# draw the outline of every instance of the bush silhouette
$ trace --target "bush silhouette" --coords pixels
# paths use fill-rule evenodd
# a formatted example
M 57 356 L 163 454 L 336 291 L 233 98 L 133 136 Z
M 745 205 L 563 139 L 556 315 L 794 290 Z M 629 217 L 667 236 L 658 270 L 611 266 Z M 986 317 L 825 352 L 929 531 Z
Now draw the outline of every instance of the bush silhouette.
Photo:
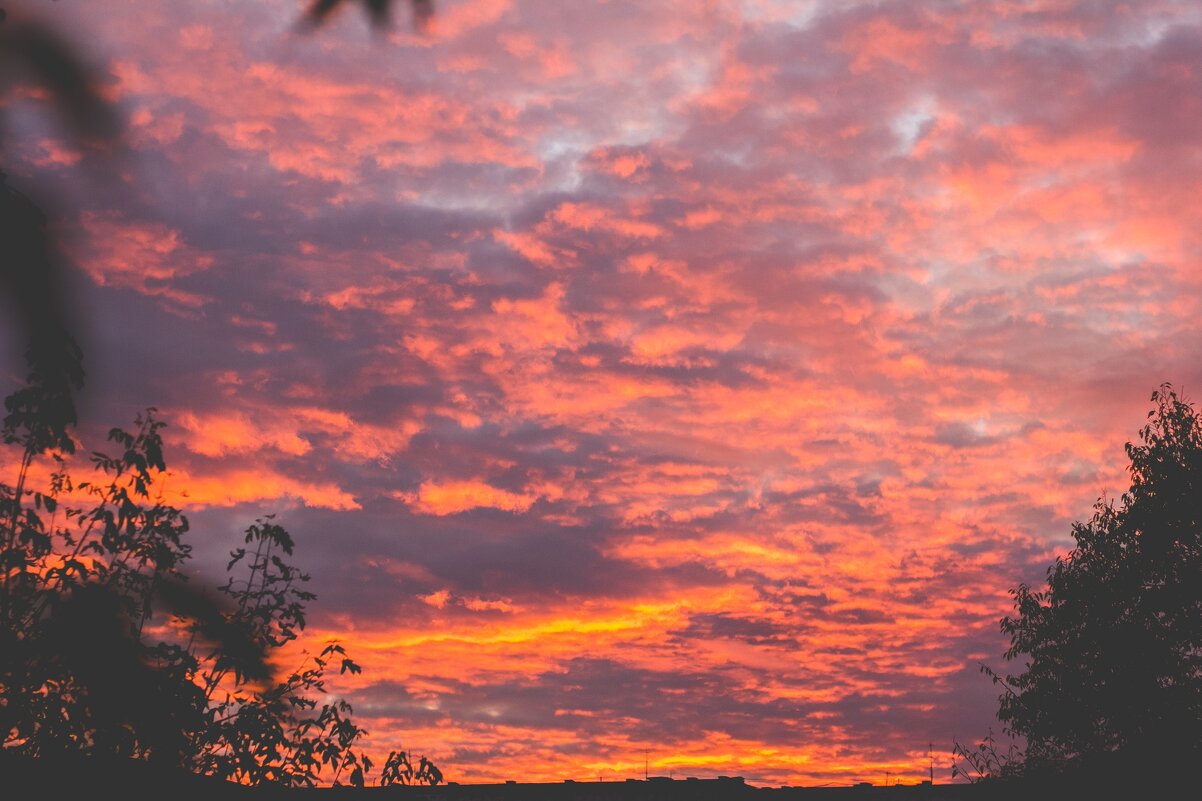
M 247 528 L 244 543 L 230 553 L 228 580 L 213 592 L 199 591 L 181 571 L 190 554 L 187 517 L 154 494 L 165 467 L 159 422 L 150 409 L 130 432 L 114 428 L 109 435 L 117 455 L 94 452 L 91 459 L 99 478 L 75 482 L 68 468 L 68 454 L 51 449 L 42 437 L 37 414 L 10 400 L 3 439 L 22 453 L 15 485 L 0 484 L 0 715 L 0 735 L 5 755 L 48 760 L 83 757 L 142 760 L 175 770 L 253 785 L 311 786 L 325 782 L 365 785 L 372 761 L 358 747 L 364 730 L 354 723 L 347 702 L 320 703 L 328 671 L 360 672 L 338 643 L 330 643 L 286 676 L 274 680 L 267 666 L 269 655 L 292 642 L 305 627 L 309 577 L 285 561 L 294 548 L 289 532 L 267 517 Z M 392 752 L 382 772 L 382 782 L 438 783 L 442 774 L 423 756 L 415 769 L 408 752 Z M 49 486 L 34 487 L 45 476 Z

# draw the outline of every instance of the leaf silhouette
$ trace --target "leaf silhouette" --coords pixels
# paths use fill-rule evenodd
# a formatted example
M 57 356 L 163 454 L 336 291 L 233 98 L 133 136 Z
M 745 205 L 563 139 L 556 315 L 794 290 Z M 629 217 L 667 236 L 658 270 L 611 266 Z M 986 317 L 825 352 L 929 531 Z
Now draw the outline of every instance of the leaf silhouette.
M 344 4 L 345 0 L 314 0 L 306 13 L 305 18 L 312 26 L 320 26 L 340 7 Z M 364 6 L 374 27 L 382 27 L 390 24 L 392 0 L 359 0 Z M 415 27 L 422 30 L 433 15 L 433 0 L 410 0 Z

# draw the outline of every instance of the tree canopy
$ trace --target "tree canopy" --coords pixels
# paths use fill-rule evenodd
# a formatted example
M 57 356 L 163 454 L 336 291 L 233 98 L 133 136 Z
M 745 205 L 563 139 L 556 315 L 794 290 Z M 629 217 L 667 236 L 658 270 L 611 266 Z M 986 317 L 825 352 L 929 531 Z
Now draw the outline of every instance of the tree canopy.
M 15 483 L 0 483 L 0 751 L 6 757 L 58 760 L 83 757 L 141 761 L 186 773 L 257 785 L 309 786 L 329 782 L 365 785 L 372 765 L 359 743 L 365 731 L 353 722 L 347 701 L 322 702 L 328 670 L 356 674 L 360 670 L 337 642 L 326 643 L 289 673 L 273 676 L 270 655 L 294 642 L 305 627 L 309 577 L 288 562 L 294 543 L 287 531 L 268 516 L 247 527 L 243 543 L 230 552 L 227 581 L 209 592 L 188 579 L 182 568 L 191 555 L 186 515 L 162 500 L 158 483 L 165 470 L 160 422 L 151 410 L 137 419 L 133 430 L 111 429 L 112 453 L 91 453 L 95 475 L 79 480 L 72 477 L 72 456 L 45 438 L 36 395 L 19 391 L 9 398 L 3 441 L 20 453 Z M 379 776 L 382 783 L 438 783 L 442 775 L 430 761 L 399 750 L 391 752 Z
M 1010 733 L 1026 740 L 1024 772 L 1076 768 L 1091 771 L 1105 765 L 1107 771 L 1178 771 L 1202 753 L 1202 426 L 1197 411 L 1167 384 L 1152 394 L 1153 408 L 1135 443 L 1126 444 L 1132 486 L 1117 500 L 1099 500 L 1091 520 L 1073 525 L 1074 549 L 1048 567 L 1046 587 L 1038 589 L 1022 584 L 1013 590 L 1014 613 L 1001 621 L 1001 631 L 1011 638 L 1005 659 L 1023 665 L 1013 676 L 986 670 L 1003 688 L 998 715 Z

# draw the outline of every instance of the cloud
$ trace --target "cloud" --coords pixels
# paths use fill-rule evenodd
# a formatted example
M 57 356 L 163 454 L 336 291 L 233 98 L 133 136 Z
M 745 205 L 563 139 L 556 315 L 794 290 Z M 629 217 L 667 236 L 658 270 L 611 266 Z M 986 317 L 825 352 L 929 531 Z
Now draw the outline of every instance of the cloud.
M 424 514 L 447 515 L 484 507 L 517 512 L 525 512 L 534 501 L 534 497 L 498 489 L 483 482 L 473 481 L 461 481 L 442 484 L 423 483 L 415 495 L 398 495 Z
M 399 29 L 374 42 L 354 14 L 310 38 L 288 34 L 294 10 L 275 5 L 146 4 L 131 12 L 48 9 L 100 51 L 129 124 L 135 166 L 116 190 L 80 180 L 66 151 L 39 128 L 40 99 L 15 97 L 11 176 L 67 198 L 64 228 L 81 275 L 89 380 L 84 433 L 93 437 L 151 403 L 168 422 L 169 497 L 192 509 L 198 559 L 217 565 L 241 519 L 278 509 L 318 590 L 311 637 L 340 636 L 368 670 L 345 687 L 374 737 L 424 749 L 456 779 L 626 777 L 643 768 L 693 775 L 742 774 L 757 782 L 843 782 L 926 770 L 926 745 L 985 733 L 997 700 L 975 665 L 998 662 L 1008 586 L 1036 581 L 1097 497 L 1125 489 L 1122 447 L 1142 421 L 1147 393 L 1166 378 L 1188 389 L 1199 382 L 1198 83 L 1202 20 L 1191 4 L 950 3 L 597 3 L 446 0 L 428 35 Z

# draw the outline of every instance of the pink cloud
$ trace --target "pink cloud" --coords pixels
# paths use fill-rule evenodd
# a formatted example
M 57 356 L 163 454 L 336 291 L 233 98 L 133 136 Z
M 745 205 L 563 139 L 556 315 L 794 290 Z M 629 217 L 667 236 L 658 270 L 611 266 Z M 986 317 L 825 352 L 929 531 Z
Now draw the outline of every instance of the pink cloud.
M 398 29 L 373 42 L 353 14 L 311 38 L 290 37 L 278 7 L 147 6 L 143 15 L 74 11 L 91 38 L 110 45 L 112 82 L 130 114 L 130 142 L 147 174 L 117 196 L 72 189 L 71 158 L 43 138 L 16 153 L 14 173 L 40 174 L 78 200 L 76 255 L 99 319 L 100 409 L 160 405 L 179 469 L 171 490 L 219 530 L 231 515 L 283 506 L 320 583 L 313 638 L 340 633 L 368 668 L 347 690 L 371 730 L 423 748 L 457 780 L 627 776 L 645 747 L 660 770 L 703 775 L 743 773 L 757 782 L 849 782 L 891 772 L 917 778 L 926 756 L 912 741 L 985 733 L 996 700 L 974 665 L 997 662 L 1009 585 L 1036 580 L 1099 495 L 1124 489 L 1122 446 L 1142 420 L 1147 391 L 1163 380 L 1197 384 L 1199 297 L 1199 20 L 1189 4 L 979 3 L 917 9 L 909 3 L 790 4 L 446 2 L 426 35 Z

